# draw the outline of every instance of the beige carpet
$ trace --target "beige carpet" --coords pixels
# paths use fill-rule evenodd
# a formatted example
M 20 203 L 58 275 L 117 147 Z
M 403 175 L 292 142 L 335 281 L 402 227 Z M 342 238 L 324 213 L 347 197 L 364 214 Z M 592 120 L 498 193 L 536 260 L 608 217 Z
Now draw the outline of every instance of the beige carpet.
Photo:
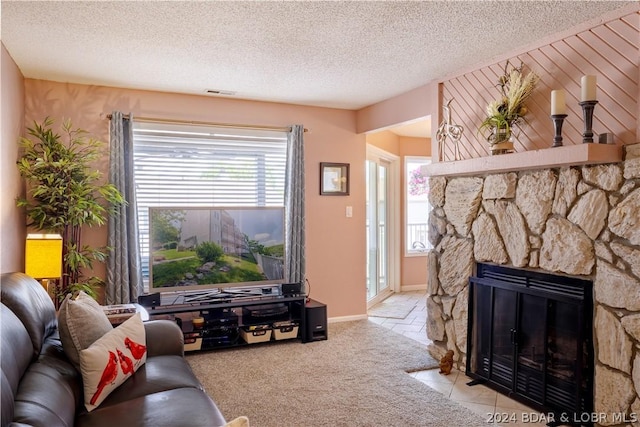
M 297 341 L 248 346 L 240 348 L 191 354 L 186 357 L 195 373 L 228 420 L 243 415 L 248 416 L 252 427 L 303 427 L 326 426 L 398 427 L 427 426 L 433 427 L 472 426 L 486 426 L 485 420 L 413 378 L 405 372 L 434 368 L 437 364 L 419 343 L 366 320 L 329 324 L 329 340 L 303 344 Z

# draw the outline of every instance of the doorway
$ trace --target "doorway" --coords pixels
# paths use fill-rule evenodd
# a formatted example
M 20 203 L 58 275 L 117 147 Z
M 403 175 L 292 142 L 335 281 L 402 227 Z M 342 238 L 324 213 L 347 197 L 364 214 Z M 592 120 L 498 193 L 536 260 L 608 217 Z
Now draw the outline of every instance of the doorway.
M 397 222 L 399 218 L 398 206 L 399 172 L 399 157 L 373 146 L 367 145 L 366 174 L 366 219 L 367 269 L 366 282 L 368 307 L 384 299 L 397 289 L 399 279 L 399 226 Z

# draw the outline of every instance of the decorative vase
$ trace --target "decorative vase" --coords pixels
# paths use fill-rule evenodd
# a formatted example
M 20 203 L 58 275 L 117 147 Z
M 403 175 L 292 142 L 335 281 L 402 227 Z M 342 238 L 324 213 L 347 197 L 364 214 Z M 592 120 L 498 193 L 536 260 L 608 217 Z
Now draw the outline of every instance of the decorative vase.
M 504 128 L 494 128 L 489 138 L 489 142 L 491 146 L 491 155 L 494 155 L 510 153 L 514 151 L 514 146 L 510 129 Z

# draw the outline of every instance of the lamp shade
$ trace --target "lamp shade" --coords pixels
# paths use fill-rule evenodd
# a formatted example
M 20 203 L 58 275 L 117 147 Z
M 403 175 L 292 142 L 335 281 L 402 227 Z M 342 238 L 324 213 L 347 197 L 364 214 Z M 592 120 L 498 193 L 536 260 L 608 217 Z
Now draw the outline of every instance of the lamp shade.
M 53 279 L 62 277 L 62 248 L 63 244 L 62 237 L 57 234 L 28 234 L 25 247 L 25 273 L 30 276 L 36 279 Z

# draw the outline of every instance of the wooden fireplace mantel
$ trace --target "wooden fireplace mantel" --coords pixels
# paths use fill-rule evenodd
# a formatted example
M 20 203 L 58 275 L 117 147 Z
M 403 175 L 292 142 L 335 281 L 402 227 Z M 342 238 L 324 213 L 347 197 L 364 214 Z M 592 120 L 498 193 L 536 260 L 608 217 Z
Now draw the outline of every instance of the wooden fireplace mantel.
M 623 146 L 611 144 L 583 143 L 572 145 L 499 155 L 488 156 L 464 160 L 440 162 L 422 166 L 422 173 L 427 176 L 465 176 L 526 170 L 545 169 L 578 165 L 600 164 L 621 162 L 623 157 Z

